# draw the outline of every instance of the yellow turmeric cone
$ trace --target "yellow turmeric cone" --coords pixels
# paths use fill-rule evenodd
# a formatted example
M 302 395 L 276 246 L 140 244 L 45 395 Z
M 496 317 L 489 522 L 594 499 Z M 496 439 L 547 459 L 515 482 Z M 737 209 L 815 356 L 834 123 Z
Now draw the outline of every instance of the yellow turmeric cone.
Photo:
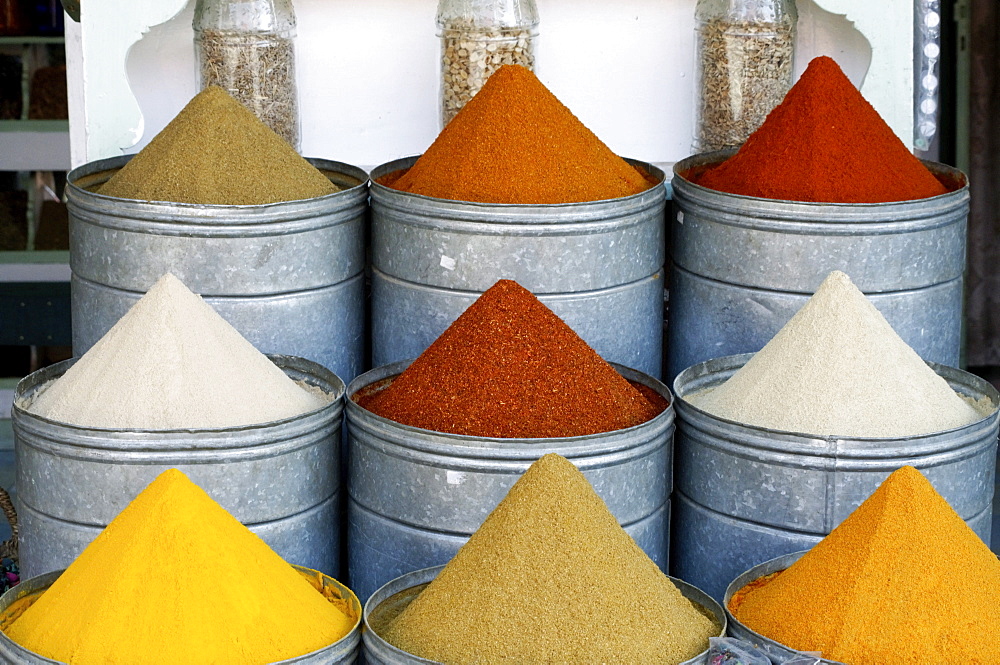
M 287 659 L 323 648 L 349 632 L 354 622 L 323 597 L 310 583 L 182 473 L 174 468 L 161 474 L 124 509 L 31 607 L 6 630 L 10 639 L 45 657 L 73 664 L 110 663 L 261 664 Z

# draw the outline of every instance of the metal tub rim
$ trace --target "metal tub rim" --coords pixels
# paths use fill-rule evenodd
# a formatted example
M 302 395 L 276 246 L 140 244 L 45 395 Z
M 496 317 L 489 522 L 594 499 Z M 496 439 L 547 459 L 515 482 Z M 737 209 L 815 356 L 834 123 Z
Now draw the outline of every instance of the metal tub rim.
M 739 527 L 749 527 L 769 535 L 774 534 L 787 535 L 802 538 L 812 538 L 817 542 L 829 534 L 805 530 L 791 526 L 777 526 L 769 523 L 753 521 L 741 515 L 733 515 L 722 512 L 713 507 L 704 505 L 688 495 L 680 488 L 675 488 L 671 494 L 672 506 L 681 506 L 685 509 L 709 515 L 715 520 Z M 968 518 L 962 518 L 968 524 L 977 520 L 985 520 L 992 516 L 992 502 L 978 513 Z
M 738 215 L 715 222 L 751 228 L 834 235 L 841 229 L 846 234 L 855 234 L 859 228 L 870 234 L 897 234 L 908 226 L 923 230 L 952 223 L 951 219 L 940 219 L 942 211 L 961 210 L 968 206 L 969 194 L 968 177 L 959 170 L 944 164 L 925 160 L 920 160 L 936 177 L 941 176 L 953 182 L 946 193 L 927 198 L 902 201 L 870 203 L 816 202 L 764 198 L 731 193 L 705 187 L 686 178 L 684 172 L 718 163 L 735 154 L 736 148 L 690 156 L 674 164 L 672 184 L 674 198 L 697 198 L 696 205 L 719 211 L 732 211 Z M 907 216 L 907 221 L 900 221 L 899 216 Z M 864 214 L 866 219 L 858 219 L 858 214 Z
M 899 449 L 900 455 L 909 456 L 916 450 L 927 448 L 934 450 L 949 450 L 966 446 L 969 442 L 981 437 L 980 432 L 994 428 L 1000 414 L 1000 392 L 984 379 L 963 370 L 928 361 L 927 365 L 946 381 L 958 394 L 973 397 L 977 395 L 989 398 L 992 403 L 991 412 L 973 423 L 943 431 L 904 437 L 860 437 L 837 435 L 823 435 L 777 430 L 731 420 L 712 414 L 693 405 L 686 397 L 692 393 L 719 385 L 751 359 L 755 353 L 746 353 L 716 358 L 693 365 L 678 374 L 673 383 L 678 418 L 726 439 L 732 438 L 734 430 L 738 430 L 741 443 L 751 442 L 757 447 L 784 452 L 803 452 L 814 454 L 819 446 L 837 445 L 838 457 L 864 459 L 873 456 L 883 460 L 893 449 L 885 445 L 887 441 L 903 441 Z M 958 432 L 966 432 L 968 436 L 960 438 L 952 436 Z M 845 443 L 855 445 L 844 448 Z
M 265 355 L 287 375 L 299 374 L 306 383 L 320 389 L 331 398 L 328 403 L 314 410 L 282 419 L 249 425 L 212 428 L 185 428 L 160 430 L 135 428 L 103 428 L 78 425 L 52 420 L 31 412 L 29 400 L 37 390 L 52 380 L 61 376 L 79 359 L 71 358 L 41 369 L 22 379 L 15 388 L 12 418 L 23 427 L 28 426 L 35 433 L 46 436 L 45 431 L 57 427 L 61 434 L 71 434 L 73 438 L 84 440 L 87 446 L 98 449 L 111 450 L 172 452 L 191 449 L 187 447 L 178 448 L 174 444 L 175 440 L 185 441 L 198 434 L 198 449 L 218 450 L 254 448 L 245 438 L 234 435 L 281 429 L 283 433 L 282 440 L 298 436 L 305 432 L 321 428 L 342 415 L 345 383 L 335 374 L 318 363 L 301 357 L 276 354 Z M 287 425 L 298 425 L 293 432 Z M 117 441 L 122 441 L 127 445 L 119 445 Z
M 201 292 L 196 294 L 210 304 L 218 302 L 245 304 L 253 304 L 286 300 L 291 298 L 314 297 L 322 295 L 340 293 L 365 277 L 365 271 L 363 267 L 359 272 L 352 274 L 337 282 L 288 290 L 284 290 L 256 293 L 223 293 Z M 71 285 L 80 284 L 91 290 L 103 293 L 124 293 L 138 301 L 148 291 L 132 286 L 119 286 L 103 283 L 77 273 L 71 273 L 70 280 Z
M 759 634 L 741 623 L 730 610 L 730 603 L 734 595 L 749 583 L 769 574 L 785 570 L 810 550 L 804 550 L 780 556 L 761 563 L 752 567 L 738 576 L 727 586 L 724 597 L 723 606 L 731 636 L 751 642 L 756 646 L 762 646 L 766 652 L 786 657 L 809 655 L 790 648 L 776 641 Z M 834 665 L 845 665 L 837 661 L 819 658 L 818 663 Z
M 240 522 L 246 527 L 252 530 L 294 520 L 304 520 L 319 516 L 328 511 L 333 512 L 331 504 L 335 504 L 342 489 L 338 487 L 334 493 L 313 505 L 274 519 Z M 25 514 L 32 516 L 22 520 L 21 524 L 31 520 L 48 520 L 54 522 L 67 522 L 80 530 L 95 531 L 94 538 L 108 525 L 101 523 L 90 523 L 79 521 L 69 521 L 42 511 L 21 501 L 18 507 L 18 514 L 23 518 Z
M 338 589 L 356 614 L 355 621 L 350 631 L 338 640 L 318 650 L 289 659 L 274 662 L 267 665 L 281 665 L 299 663 L 346 663 L 353 662 L 360 651 L 363 619 L 363 608 L 355 593 L 347 586 L 330 576 L 306 567 L 293 564 L 288 564 L 301 573 L 320 573 L 326 583 Z M 45 590 L 52 585 L 65 570 L 58 570 L 42 574 L 25 580 L 0 595 L 0 613 L 21 597 Z M 10 639 L 4 632 L 0 631 L 0 656 L 5 651 L 11 651 L 16 655 L 31 659 L 24 661 L 30 663 L 65 665 L 65 663 L 38 655 Z
M 446 565 L 440 565 L 409 572 L 388 582 L 374 592 L 364 604 L 363 619 L 363 642 L 366 653 L 371 647 L 376 651 L 375 656 L 388 655 L 398 658 L 393 663 L 434 664 L 438 662 L 429 660 L 408 653 L 386 642 L 374 629 L 370 623 L 370 617 L 384 601 L 396 594 L 433 580 Z M 678 578 L 666 575 L 684 596 L 711 613 L 717 625 L 722 627 L 718 637 L 726 636 L 728 626 L 728 614 L 721 605 L 702 590 Z M 700 665 L 708 651 L 707 647 L 705 651 L 677 665 Z
M 666 197 L 666 173 L 653 164 L 629 158 L 622 158 L 631 165 L 641 167 L 656 183 L 643 191 L 623 197 L 593 201 L 543 204 L 497 203 L 466 201 L 439 198 L 398 190 L 377 182 L 385 175 L 411 167 L 421 155 L 416 155 L 397 159 L 375 167 L 369 176 L 371 198 L 381 204 L 393 208 L 392 201 L 405 202 L 407 212 L 437 216 L 436 223 L 440 227 L 442 214 L 447 214 L 447 221 L 462 222 L 461 228 L 465 229 L 470 222 L 478 222 L 481 226 L 479 233 L 493 229 L 494 234 L 509 234 L 512 227 L 521 226 L 535 234 L 548 227 L 561 234 L 566 234 L 568 225 L 580 230 L 578 234 L 587 233 L 652 205 L 665 204 Z M 580 211 L 571 219 L 564 219 L 566 210 Z M 548 216 L 553 217 L 543 222 L 537 220 Z
M 352 397 L 356 392 L 373 384 L 399 375 L 414 359 L 408 359 L 375 368 L 355 378 L 347 387 L 345 398 L 346 418 L 350 427 L 366 420 L 373 422 L 381 428 L 379 436 L 391 439 L 392 443 L 405 443 L 406 447 L 420 451 L 450 455 L 452 451 L 460 451 L 463 457 L 473 458 L 521 460 L 537 458 L 537 448 L 544 447 L 551 452 L 573 456 L 598 451 L 605 453 L 634 448 L 634 438 L 652 439 L 668 431 L 674 424 L 673 396 L 665 384 L 649 375 L 613 362 L 608 363 L 627 380 L 638 381 L 655 390 L 668 401 L 668 406 L 650 420 L 628 428 L 581 436 L 540 438 L 506 438 L 480 437 L 430 430 L 403 424 L 378 415 L 358 405 Z M 610 450 L 607 444 L 607 439 L 622 438 L 622 444 Z M 385 430 L 400 432 L 399 436 L 388 436 Z
M 814 295 L 818 285 L 808 287 L 804 284 L 785 288 L 778 288 L 772 285 L 742 284 L 728 281 L 715 275 L 707 275 L 701 274 L 687 267 L 676 263 L 671 267 L 674 274 L 685 273 L 680 276 L 690 280 L 702 280 L 707 283 L 730 289 L 737 289 L 756 292 L 772 297 L 777 296 L 804 296 L 803 301 Z M 960 287 L 964 275 L 959 275 L 923 285 L 915 284 L 887 288 L 875 287 L 862 293 L 870 300 L 874 297 L 912 297 L 924 295 L 934 289 L 947 287 L 957 282 Z
M 651 274 L 629 282 L 575 291 L 566 291 L 546 292 L 538 290 L 532 292 L 542 303 L 583 300 L 601 296 L 625 294 L 644 283 L 664 280 L 664 270 L 662 266 Z M 468 288 L 452 288 L 436 284 L 415 282 L 403 277 L 399 277 L 376 266 L 371 266 L 370 270 L 373 277 L 386 283 L 433 296 L 443 294 L 447 296 L 477 299 L 484 292 Z
M 273 217 L 276 211 L 287 209 L 285 217 L 295 220 L 301 213 L 303 207 L 313 208 L 317 201 L 367 196 L 368 173 L 359 167 L 342 162 L 319 158 L 304 158 L 308 162 L 326 175 L 342 176 L 339 182 L 331 180 L 340 190 L 322 196 L 263 204 L 210 204 L 132 199 L 104 195 L 87 188 L 106 182 L 104 175 L 121 168 L 136 155 L 125 155 L 88 162 L 67 173 L 67 199 L 79 205 L 89 197 L 113 204 L 129 216 L 145 217 L 151 208 L 171 207 L 177 209 L 176 214 L 191 224 L 215 225 L 225 229 L 230 224 L 217 224 L 219 213 L 224 213 L 227 219 L 243 220 L 247 223 L 254 223 L 254 213 Z

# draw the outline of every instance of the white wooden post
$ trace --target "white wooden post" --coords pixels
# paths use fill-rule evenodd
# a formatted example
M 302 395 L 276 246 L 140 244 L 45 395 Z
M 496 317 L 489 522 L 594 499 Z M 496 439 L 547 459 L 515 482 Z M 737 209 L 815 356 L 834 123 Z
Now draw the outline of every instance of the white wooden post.
M 126 2 L 97 1 L 81 3 L 81 23 L 66 19 L 66 46 L 70 120 L 71 162 L 74 167 L 90 161 L 119 155 L 138 141 L 143 132 L 142 114 L 128 84 L 125 65 L 128 51 L 150 27 L 168 20 L 183 9 L 188 0 L 130 0 Z
M 309 156 L 330 158 L 369 167 L 399 156 L 420 153 L 437 134 L 437 44 L 433 23 L 435 0 L 294 0 L 299 23 L 297 50 L 304 150 Z M 593 131 L 619 153 L 658 163 L 670 163 L 690 154 L 692 130 L 693 21 L 695 0 L 630 0 L 614 3 L 573 0 L 537 0 L 542 18 L 539 76 Z M 69 67 L 71 155 L 73 166 L 139 149 L 185 104 L 194 87 L 190 55 L 180 47 L 191 48 L 187 14 L 177 16 L 191 0 L 98 0 L 82 3 L 81 23 L 67 22 L 67 58 Z M 819 31 L 805 24 L 796 57 L 808 58 L 834 46 L 856 71 L 849 73 L 856 81 L 865 70 L 866 46 L 847 56 L 847 50 L 869 41 L 872 58 L 860 90 L 907 146 L 913 146 L 913 0 L 798 0 L 802 9 L 819 9 L 846 17 L 839 42 L 810 43 Z M 145 120 L 125 76 L 128 51 L 149 29 L 173 17 L 178 17 L 137 48 L 129 65 L 148 116 Z

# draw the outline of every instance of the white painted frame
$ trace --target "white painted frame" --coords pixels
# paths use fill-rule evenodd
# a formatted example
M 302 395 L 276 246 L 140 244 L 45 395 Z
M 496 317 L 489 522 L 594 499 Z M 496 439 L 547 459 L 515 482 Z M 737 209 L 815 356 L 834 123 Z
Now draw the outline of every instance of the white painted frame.
M 436 0 L 296 0 L 299 29 L 297 57 L 303 128 L 303 154 L 370 167 L 397 157 L 421 152 L 437 134 L 437 41 L 432 23 Z M 689 154 L 693 109 L 693 0 L 537 0 L 542 21 L 539 48 L 539 77 L 618 154 L 663 164 L 675 161 Z M 193 54 L 187 54 L 184 20 L 190 21 L 191 4 L 184 0 L 95 0 L 81 3 L 81 23 L 66 20 L 72 165 L 139 150 L 194 94 Z M 908 147 L 913 145 L 913 0 L 814 0 L 820 9 L 845 16 L 871 44 L 871 62 L 860 90 Z M 824 52 L 822 40 L 802 31 L 796 55 L 800 72 L 804 54 Z M 161 46 L 135 45 L 152 28 L 177 16 L 163 33 Z M 136 97 L 145 95 L 145 118 Z M 130 88 L 126 67 L 136 83 L 136 93 Z

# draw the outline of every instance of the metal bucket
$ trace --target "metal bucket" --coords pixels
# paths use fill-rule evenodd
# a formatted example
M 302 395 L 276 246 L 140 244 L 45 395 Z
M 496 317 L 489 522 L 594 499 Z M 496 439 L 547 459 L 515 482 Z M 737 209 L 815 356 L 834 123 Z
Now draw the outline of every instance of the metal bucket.
M 416 156 L 387 163 L 372 171 L 372 360 L 375 367 L 418 356 L 484 291 L 501 279 L 513 279 L 538 297 L 604 358 L 658 378 L 662 370 L 663 280 L 665 221 L 664 173 L 652 165 L 630 160 L 656 178 L 658 184 L 640 194 L 609 200 L 567 204 L 532 205 L 475 203 L 433 198 L 392 189 L 376 182 L 379 177 L 412 166 Z
M 775 558 L 757 565 L 736 577 L 725 590 L 723 606 L 728 624 L 729 636 L 748 642 L 769 655 L 777 657 L 776 662 L 783 662 L 788 659 L 797 656 L 810 655 L 792 649 L 759 634 L 742 624 L 730 611 L 730 602 L 735 594 L 748 584 L 764 576 L 787 569 L 807 552 L 799 551 Z M 822 664 L 843 665 L 839 662 L 810 656 Z
M 131 155 L 91 162 L 68 173 L 66 193 L 70 220 L 71 299 L 74 355 L 80 356 L 96 343 L 165 272 L 172 272 L 262 352 L 303 357 L 323 365 L 348 381 L 362 371 L 365 336 L 364 306 L 365 220 L 367 208 L 367 174 L 359 168 L 326 160 L 308 160 L 343 191 L 312 199 L 251 206 L 206 205 L 132 200 L 100 195 L 92 191 L 127 163 Z
M 754 355 L 742 354 L 701 363 L 682 372 L 674 382 L 678 423 L 675 445 L 676 485 L 673 500 L 671 572 L 721 599 L 729 582 L 746 569 L 776 556 L 811 548 L 868 498 L 891 472 L 906 464 L 918 468 L 957 512 L 986 543 L 990 543 L 1000 400 L 997 390 L 985 380 L 958 369 L 927 363 L 960 394 L 975 399 L 988 397 L 994 405 L 990 415 L 970 425 L 938 433 L 897 439 L 820 436 L 782 432 L 721 419 L 691 405 L 686 396 L 724 382 Z
M 444 566 L 440 565 L 411 572 L 390 581 L 376 591 L 365 604 L 364 611 L 363 653 L 368 665 L 416 665 L 436 662 L 409 654 L 391 645 L 379 636 L 379 632 L 387 621 L 396 616 L 412 602 L 425 586 L 435 579 Z M 699 589 L 682 580 L 671 577 L 670 579 L 685 598 L 697 605 L 721 627 L 720 637 L 727 633 L 727 617 L 719 603 Z M 677 665 L 699 665 L 705 662 L 708 649 L 702 653 Z
M 340 566 L 340 443 L 344 384 L 335 374 L 306 359 L 273 355 L 268 357 L 291 378 L 317 386 L 334 397 L 332 402 L 317 410 L 282 420 L 250 426 L 195 430 L 149 430 L 88 428 L 48 420 L 25 410 L 37 389 L 65 373 L 76 360 L 70 359 L 35 372 L 18 383 L 12 414 L 16 467 L 17 505 L 20 528 L 19 553 L 21 571 L 27 577 L 65 568 L 133 498 L 164 470 L 176 467 L 286 560 L 295 561 L 314 569 L 338 574 Z
M 693 364 L 719 357 L 760 350 L 803 305 L 832 270 L 843 270 L 886 318 L 896 332 L 924 359 L 950 366 L 959 366 L 969 189 L 964 174 L 941 164 L 924 162 L 932 172 L 955 189 L 946 194 L 914 201 L 867 204 L 808 203 L 740 196 L 695 185 L 681 174 L 724 160 L 732 150 L 689 157 L 675 165 L 672 184 L 677 223 L 672 224 L 672 259 L 666 374 L 668 382 Z
M 657 565 L 666 571 L 670 514 L 671 448 L 674 416 L 672 406 L 647 422 L 631 428 L 587 436 L 561 438 L 511 439 L 475 437 L 430 431 L 396 423 L 365 410 L 348 397 L 346 411 L 348 438 L 348 574 L 350 585 L 363 600 L 388 581 L 414 570 L 448 562 L 534 461 L 548 453 L 557 453 L 569 459 L 581 470 L 626 531 Z M 410 360 L 367 371 L 348 386 L 348 395 L 403 372 Z M 635 370 L 614 366 L 626 379 L 650 386 L 670 402 L 670 392 L 662 383 Z
M 271 665 L 299 664 L 304 665 L 347 665 L 356 661 L 361 648 L 361 631 L 362 607 L 356 596 L 350 589 L 331 577 L 323 575 L 324 586 L 333 587 L 340 598 L 344 599 L 356 614 L 357 620 L 350 632 L 339 640 L 326 647 L 298 657 L 275 662 Z M 0 616 L 14 603 L 27 596 L 46 591 L 62 573 L 61 569 L 27 579 L 0 595 Z M 61 664 L 62 662 L 43 657 L 21 646 L 9 638 L 4 632 L 0 632 L 0 663 L 15 665 L 28 665 Z M 292 567 L 311 578 L 316 571 L 294 564 Z

